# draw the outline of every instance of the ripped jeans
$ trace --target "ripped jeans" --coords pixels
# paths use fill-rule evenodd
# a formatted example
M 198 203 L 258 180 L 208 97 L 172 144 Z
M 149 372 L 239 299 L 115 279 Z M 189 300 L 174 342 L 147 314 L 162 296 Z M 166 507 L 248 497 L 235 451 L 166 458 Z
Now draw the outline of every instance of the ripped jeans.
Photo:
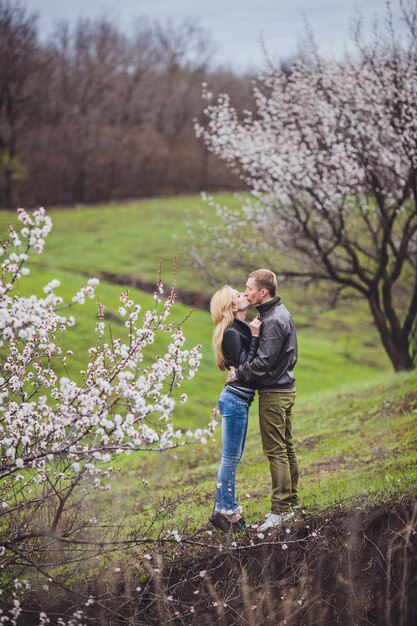
M 245 445 L 248 423 L 249 408 L 252 401 L 238 397 L 225 388 L 219 396 L 218 407 L 222 417 L 222 453 L 221 462 L 217 476 L 217 489 L 215 499 L 215 510 L 224 514 L 233 514 L 241 510 L 236 499 L 235 482 L 237 466 L 242 457 Z

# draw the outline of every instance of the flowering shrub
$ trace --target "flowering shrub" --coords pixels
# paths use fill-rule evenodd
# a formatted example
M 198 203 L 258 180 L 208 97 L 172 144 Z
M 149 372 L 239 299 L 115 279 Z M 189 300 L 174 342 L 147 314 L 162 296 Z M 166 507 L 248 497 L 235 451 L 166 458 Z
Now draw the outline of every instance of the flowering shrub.
M 54 556 L 47 542 L 70 541 L 72 550 L 84 540 L 87 526 L 97 523 L 97 518 L 75 523 L 79 510 L 75 495 L 80 487 L 106 488 L 105 479 L 112 470 L 107 464 L 115 455 L 135 451 L 162 450 L 192 442 L 205 442 L 216 426 L 215 415 L 206 429 L 183 433 L 174 428 L 172 414 L 176 403 L 173 392 L 185 378 L 193 378 L 199 366 L 201 345 L 187 350 L 181 326 L 167 322 L 176 296 L 173 290 L 164 301 L 162 282 L 158 284 L 155 293 L 155 308 L 142 314 L 141 307 L 130 299 L 127 293 L 122 294 L 119 313 L 125 324 L 127 338 L 123 339 L 112 334 L 106 341 L 103 306 L 99 304 L 99 319 L 96 325 L 97 344 L 88 350 L 88 363 L 78 382 L 67 376 L 58 377 L 54 365 L 58 362 L 65 366 L 72 353 L 62 348 L 65 331 L 75 323 L 73 316 L 66 314 L 68 307 L 85 302 L 86 298 L 94 298 L 98 280 L 92 278 L 66 306 L 56 292 L 60 281 L 54 279 L 44 287 L 44 297 L 20 295 L 19 284 L 29 272 L 26 264 L 31 254 L 40 254 L 52 226 L 51 220 L 42 208 L 30 214 L 19 208 L 18 218 L 22 225 L 19 233 L 10 226 L 8 242 L 2 244 L 2 278 L 0 308 L 0 442 L 2 449 L 0 472 L 0 568 L 8 572 L 4 580 L 14 607 L 9 619 L 15 622 L 20 612 L 18 589 L 23 590 L 30 584 L 19 582 L 31 566 L 48 579 L 55 564 Z M 149 366 L 144 366 L 144 350 L 154 342 L 157 333 L 164 333 L 168 339 L 165 354 L 154 358 Z M 186 394 L 181 394 L 180 402 L 186 402 Z

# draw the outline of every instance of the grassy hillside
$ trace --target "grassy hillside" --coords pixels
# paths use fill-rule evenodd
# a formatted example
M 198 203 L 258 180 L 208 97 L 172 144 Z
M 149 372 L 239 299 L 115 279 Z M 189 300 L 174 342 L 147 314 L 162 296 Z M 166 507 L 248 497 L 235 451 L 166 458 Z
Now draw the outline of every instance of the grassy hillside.
M 179 196 L 171 198 L 153 199 L 128 203 L 99 206 L 79 206 L 72 208 L 47 210 L 53 220 L 53 230 L 48 239 L 48 252 L 38 260 L 41 265 L 55 270 L 66 270 L 96 274 L 103 272 L 118 274 L 126 274 L 150 282 L 156 281 L 158 267 L 161 260 L 164 267 L 165 280 L 171 282 L 174 258 L 178 259 L 179 270 L 177 280 L 178 286 L 198 291 L 204 291 L 204 283 L 201 290 L 201 278 L 195 270 L 184 265 L 181 241 L 186 231 L 186 222 L 189 216 L 192 218 L 203 204 L 199 196 Z M 5 211 L 0 213 L 0 231 L 6 232 L 7 223 L 14 220 L 13 212 Z M 233 196 L 221 197 L 232 206 L 239 201 Z M 214 219 L 213 210 L 204 205 L 204 211 L 208 219 Z
M 324 306 L 316 289 L 313 285 L 308 291 L 285 287 L 279 292 L 293 313 L 299 332 L 300 354 L 297 370 L 297 392 L 296 433 L 302 470 L 302 498 L 308 506 L 323 506 L 363 491 L 371 491 L 416 481 L 415 472 L 410 469 L 415 462 L 416 439 L 414 401 L 402 398 L 414 397 L 415 375 L 393 375 L 364 303 L 356 300 L 330 310 Z M 43 285 L 54 277 L 61 279 L 60 293 L 68 300 L 86 280 L 86 275 L 95 275 L 105 271 L 132 275 L 146 281 L 156 280 L 157 270 L 161 258 L 169 267 L 174 256 L 181 254 L 181 244 L 185 231 L 184 215 L 202 204 L 198 197 L 178 197 L 99 207 L 81 207 L 51 211 L 54 226 L 43 255 L 33 261 L 31 274 L 21 285 L 21 291 L 41 293 Z M 137 455 L 122 459 L 119 464 L 121 470 L 114 495 L 126 504 L 140 501 L 147 507 L 146 494 L 136 490 L 138 471 L 160 485 L 159 496 L 196 485 L 196 495 L 190 509 L 185 506 L 182 513 L 201 521 L 207 517 L 207 505 L 211 500 L 220 447 L 218 440 L 205 447 L 164 455 L 164 463 Z M 184 328 L 189 346 L 202 343 L 204 356 L 199 374 L 183 386 L 190 400 L 179 408 L 175 417 L 176 425 L 185 428 L 205 426 L 224 381 L 224 375 L 215 369 L 211 345 L 212 324 L 208 312 L 198 310 L 193 312 Z M 268 509 L 269 481 L 266 461 L 262 458 L 254 405 L 240 487 L 241 494 L 248 493 L 247 503 L 248 515 L 255 518 Z M 67 347 L 75 352 L 69 367 L 73 376 L 84 366 L 88 348 L 94 340 L 94 329 L 97 312 L 96 303 L 89 301 L 74 312 L 78 323 L 67 336 Z M 118 314 L 118 298 L 123 287 L 103 281 L 97 290 L 115 334 L 125 332 Z M 179 256 L 178 286 L 210 293 L 215 289 L 206 285 L 193 268 L 183 267 Z M 153 306 L 153 296 L 131 288 L 130 295 L 142 305 L 143 310 Z M 1 239 L 7 237 L 6 225 L 15 219 L 14 213 L 0 213 Z M 188 307 L 176 303 L 173 316 L 179 321 L 190 311 Z M 239 202 L 236 197 L 221 197 L 219 201 L 231 204 Z M 150 350 L 159 351 L 162 344 L 158 343 Z
M 246 558 L 250 572 L 275 553 L 270 562 L 279 565 L 291 554 L 298 569 L 289 568 L 291 575 L 280 581 L 278 598 L 283 598 L 285 583 L 293 590 L 293 573 L 308 599 L 304 606 L 315 606 L 315 596 L 309 596 L 299 571 L 304 568 L 321 589 L 315 564 L 325 551 L 327 540 L 334 548 L 322 566 L 327 581 L 330 564 L 336 562 L 334 579 L 339 585 L 339 561 L 351 569 L 350 532 L 343 515 L 338 526 L 318 543 L 314 557 L 315 528 L 330 526 L 339 505 L 348 508 L 356 500 L 354 511 L 383 502 L 415 495 L 417 484 L 417 372 L 393 374 L 363 301 L 351 299 L 332 309 L 325 306 L 318 285 L 304 290 L 285 284 L 279 291 L 294 316 L 299 336 L 299 362 L 297 366 L 297 400 L 294 415 L 294 431 L 300 470 L 300 497 L 308 519 L 295 524 L 282 539 L 292 545 L 283 554 L 284 541 L 267 536 L 264 545 L 254 529 L 236 545 L 227 540 L 219 550 L 217 534 L 208 534 L 207 521 L 212 509 L 221 449 L 221 428 L 207 444 L 182 447 L 163 452 L 137 452 L 117 458 L 113 464 L 115 471 L 111 491 L 94 489 L 84 501 L 86 519 L 99 519 L 101 529 L 120 525 L 120 539 L 131 533 L 142 537 L 167 537 L 175 527 L 182 536 L 193 536 L 200 547 L 184 544 L 167 545 L 164 555 L 156 555 L 158 568 L 142 552 L 157 548 L 146 545 L 116 551 L 82 563 L 60 565 L 56 572 L 69 586 L 123 605 L 122 614 L 130 591 L 135 615 L 140 611 L 138 601 L 154 603 L 153 577 L 165 570 L 159 565 L 166 559 L 167 571 L 173 573 L 172 596 L 179 594 L 177 581 L 187 581 L 191 563 L 197 569 L 196 580 L 223 599 L 219 604 L 209 597 L 209 607 L 229 605 L 230 597 L 247 598 L 250 614 L 249 624 L 264 623 L 264 590 L 269 583 L 262 575 L 251 590 L 248 586 L 246 574 L 233 552 L 251 544 L 247 554 L 239 552 L 239 559 Z M 206 284 L 194 269 L 185 265 L 181 246 L 186 233 L 184 214 L 201 204 L 199 198 L 186 197 L 98 207 L 84 207 L 52 211 L 54 228 L 42 256 L 31 260 L 31 274 L 18 286 L 22 293 L 42 293 L 43 286 L 55 277 L 62 282 L 57 292 L 68 302 L 90 275 L 128 275 L 150 284 L 157 281 L 157 271 L 161 258 L 169 269 L 176 255 L 179 260 L 178 287 L 210 295 L 216 287 Z M 202 343 L 203 357 L 199 374 L 180 389 L 188 394 L 188 403 L 179 405 L 174 416 L 176 426 L 186 429 L 206 426 L 225 379 L 215 368 L 211 344 L 213 327 L 208 311 L 194 310 L 183 327 L 189 347 Z M 237 474 L 237 493 L 248 523 L 260 522 L 270 507 L 270 483 L 268 463 L 262 453 L 255 402 L 251 409 L 246 450 Z M 92 300 L 71 309 L 78 322 L 65 336 L 66 348 L 75 352 L 68 363 L 69 373 L 76 378 L 85 366 L 88 348 L 93 344 L 98 305 Z M 117 311 L 123 286 L 102 280 L 96 293 L 106 308 L 105 318 L 115 336 L 127 332 Z M 210 568 L 216 577 L 219 566 L 209 564 L 216 555 L 225 559 L 225 582 L 202 578 L 199 572 Z M 67 604 L 57 605 L 61 587 L 51 594 L 39 588 L 39 605 L 44 610 L 46 597 L 55 613 Z M 146 311 L 155 305 L 151 294 L 130 288 L 130 295 Z M 186 593 L 185 623 L 199 591 L 193 583 Z M 14 213 L 0 213 L 0 240 L 7 237 L 6 223 L 15 221 Z M 177 302 L 173 308 L 173 318 L 178 322 L 189 314 L 189 307 Z M 155 609 L 163 611 L 164 623 L 170 623 L 165 591 Z M 163 349 L 163 337 L 149 347 L 148 361 Z M 374 589 L 369 554 L 363 567 Z M 252 551 L 257 541 L 265 552 L 260 561 Z M 234 570 L 242 575 L 242 593 L 233 575 Z M 375 535 L 377 558 L 380 552 L 379 535 Z M 301 538 L 297 553 L 294 538 L 297 532 Z M 305 551 L 305 536 L 310 535 L 309 550 Z M 221 202 L 236 203 L 237 198 L 223 198 Z M 136 590 L 150 587 L 151 595 Z M 163 282 L 171 283 L 168 269 Z M 351 610 L 342 594 L 341 602 Z M 202 601 L 202 615 L 207 612 Z M 154 623 L 161 623 L 159 613 Z M 320 619 L 309 623 L 325 623 Z
M 55 208 L 48 211 L 53 220 L 53 229 L 48 238 L 45 255 L 32 259 L 36 265 L 55 274 L 62 271 L 74 274 L 99 276 L 103 274 L 121 275 L 151 284 L 156 282 L 159 265 L 163 261 L 163 282 L 171 285 L 175 258 L 178 266 L 176 280 L 177 288 L 211 294 L 221 285 L 209 285 L 207 281 L 195 268 L 191 267 L 184 251 L 187 240 L 187 223 L 191 221 L 196 225 L 201 216 L 211 224 L 217 220 L 214 209 L 197 196 L 179 196 L 171 198 L 161 198 L 101 206 L 81 206 L 63 209 Z M 350 353 L 353 345 L 365 345 L 369 363 L 388 368 L 388 363 L 379 345 L 379 340 L 371 322 L 366 303 L 356 299 L 330 312 L 319 285 L 311 285 L 308 289 L 288 284 L 281 287 L 280 292 L 294 315 L 298 328 L 310 329 L 312 337 L 337 341 L 344 354 Z M 215 201 L 232 209 L 239 207 L 243 197 L 235 195 L 217 195 Z M 16 222 L 15 212 L 3 211 L 0 215 L 0 233 L 7 233 L 7 223 Z M 243 288 L 247 277 L 243 271 L 236 287 Z M 366 354 L 361 354 L 359 358 L 362 362 Z M 288 259 L 282 259 L 281 264 L 287 263 Z
M 366 322 L 355 324 L 356 334 L 350 334 L 350 314 L 336 311 L 328 311 L 299 327 L 300 359 L 297 368 L 297 384 L 300 397 L 350 385 L 361 380 L 369 380 L 388 370 L 386 360 L 375 334 Z M 197 378 L 185 383 L 183 388 L 190 400 L 181 406 L 176 418 L 177 426 L 185 428 L 201 426 L 207 422 L 225 379 L 225 375 L 216 370 L 211 344 L 212 323 L 208 312 L 195 310 L 185 324 L 184 329 L 188 345 L 203 344 L 203 357 Z M 70 310 L 77 320 L 77 325 L 66 334 L 66 348 L 74 351 L 74 356 L 68 361 L 70 373 L 74 376 L 85 366 L 88 348 L 95 339 L 94 330 L 97 313 L 96 301 L 87 301 L 85 305 L 79 305 Z M 67 302 L 87 279 L 75 272 L 47 269 L 43 267 L 33 267 L 31 273 L 21 284 L 22 293 L 42 293 L 42 287 L 56 276 L 61 282 L 61 286 L 57 291 Z M 114 334 L 125 332 L 118 313 L 119 297 L 123 287 L 102 281 L 96 293 L 106 307 L 106 319 L 111 324 Z M 141 304 L 143 312 L 154 305 L 153 296 L 130 288 L 131 297 Z M 178 303 L 173 307 L 174 320 L 182 320 L 189 312 L 189 308 Z M 157 353 L 161 344 L 157 343 L 148 350 L 150 355 Z M 300 318 L 306 315 L 300 311 Z M 49 257 L 49 250 L 44 256 Z M 297 322 L 297 311 L 294 315 Z
M 417 484 L 417 372 L 399 375 L 386 374 L 371 383 L 357 383 L 343 390 L 311 395 L 300 396 L 296 404 L 294 427 L 300 470 L 300 497 L 303 506 L 310 514 L 342 502 L 347 508 L 355 497 L 367 495 L 370 502 L 374 503 L 406 493 L 414 494 Z M 176 498 L 179 493 L 191 495 L 177 510 L 176 524 L 184 521 L 191 530 L 205 524 L 212 508 L 221 447 L 220 430 L 214 440 L 204 446 L 150 455 L 135 454 L 121 459 L 118 464 L 117 475 L 108 504 L 118 511 L 135 510 L 151 514 L 160 504 Z M 263 456 L 257 421 L 257 405 L 251 409 L 247 448 L 238 470 L 237 491 L 247 519 L 251 523 L 260 522 L 270 505 L 270 487 L 268 463 Z M 141 482 L 142 476 L 151 486 L 150 492 Z

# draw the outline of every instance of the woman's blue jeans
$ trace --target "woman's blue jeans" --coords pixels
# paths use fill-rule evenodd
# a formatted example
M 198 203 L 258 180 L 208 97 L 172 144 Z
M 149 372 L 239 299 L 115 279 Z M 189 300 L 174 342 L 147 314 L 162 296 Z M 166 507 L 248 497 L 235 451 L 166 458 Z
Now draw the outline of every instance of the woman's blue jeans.
M 235 395 L 224 388 L 219 397 L 218 404 L 219 410 L 222 416 L 222 455 L 217 477 L 217 490 L 215 500 L 215 510 L 223 514 L 230 515 L 240 510 L 236 497 L 235 488 L 236 469 L 244 450 L 247 432 L 249 407 L 251 402 Z

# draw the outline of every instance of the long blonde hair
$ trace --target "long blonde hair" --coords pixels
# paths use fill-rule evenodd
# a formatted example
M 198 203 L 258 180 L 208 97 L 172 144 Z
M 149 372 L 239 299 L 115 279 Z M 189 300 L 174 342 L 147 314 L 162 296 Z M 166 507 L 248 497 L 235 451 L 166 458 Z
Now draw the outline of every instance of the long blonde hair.
M 211 316 L 213 321 L 216 326 L 213 335 L 212 341 L 215 354 L 215 359 L 217 367 L 222 371 L 226 370 L 225 360 L 222 349 L 222 342 L 225 329 L 234 322 L 233 301 L 234 291 L 229 285 L 225 285 L 222 289 L 218 290 L 211 298 L 210 307 Z

